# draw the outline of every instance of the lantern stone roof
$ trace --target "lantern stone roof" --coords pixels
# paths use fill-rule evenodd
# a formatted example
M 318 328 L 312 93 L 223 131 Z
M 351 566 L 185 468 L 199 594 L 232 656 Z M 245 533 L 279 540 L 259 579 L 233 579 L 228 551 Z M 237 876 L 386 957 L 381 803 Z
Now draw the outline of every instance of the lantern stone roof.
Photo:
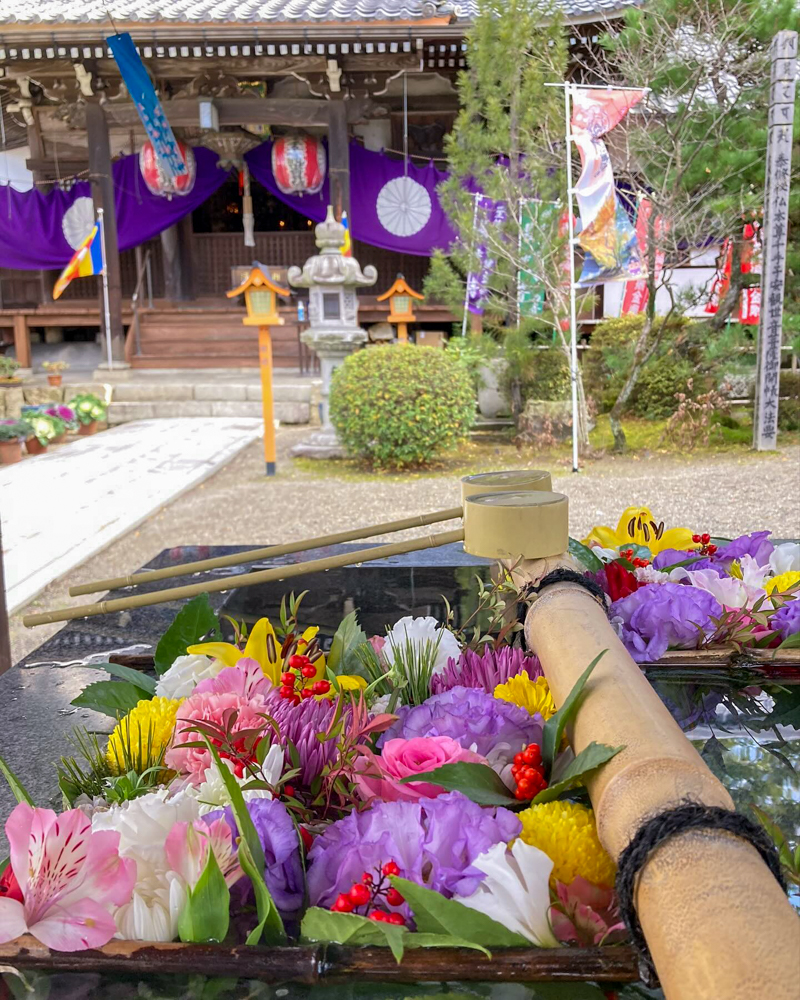
M 27 26 L 41 28 L 76 25 L 94 26 L 109 34 L 113 33 L 112 20 L 118 31 L 138 26 L 163 27 L 246 24 L 255 26 L 262 23 L 304 25 L 331 22 L 371 23 L 394 22 L 415 24 L 470 23 L 478 12 L 476 0 L 69 0 L 43 0 L 35 4 L 27 0 L 0 0 L 0 24 L 5 28 Z M 643 0 L 558 0 L 566 17 L 572 20 L 584 20 L 610 15 L 640 4 Z

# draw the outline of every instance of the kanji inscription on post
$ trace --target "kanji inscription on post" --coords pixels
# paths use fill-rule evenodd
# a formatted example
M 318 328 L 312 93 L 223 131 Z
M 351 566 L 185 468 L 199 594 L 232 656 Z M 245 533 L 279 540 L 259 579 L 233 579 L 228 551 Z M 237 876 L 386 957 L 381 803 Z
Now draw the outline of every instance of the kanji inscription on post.
M 771 70 L 764 208 L 763 262 L 761 288 L 761 310 L 758 334 L 758 358 L 755 403 L 753 447 L 757 450 L 771 450 L 777 447 L 777 424 L 779 400 L 783 307 L 791 168 L 791 156 L 798 46 L 798 33 L 794 31 L 780 31 L 774 37 L 771 48 Z

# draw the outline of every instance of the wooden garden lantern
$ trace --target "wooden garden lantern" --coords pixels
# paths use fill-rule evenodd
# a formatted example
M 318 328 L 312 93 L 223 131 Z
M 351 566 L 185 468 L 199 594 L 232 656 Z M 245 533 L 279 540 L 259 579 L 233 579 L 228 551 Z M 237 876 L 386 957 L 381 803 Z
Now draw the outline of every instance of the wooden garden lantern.
M 278 314 L 277 295 L 289 296 L 290 290 L 275 284 L 265 272 L 265 267 L 256 263 L 242 283 L 226 293 L 230 299 L 244 293 L 247 314 L 242 322 L 248 326 L 257 326 L 259 331 L 259 354 L 262 390 L 262 399 L 264 426 L 264 451 L 267 476 L 274 476 L 276 466 L 276 455 L 272 375 L 272 348 L 270 332 L 271 326 L 284 324 L 284 320 Z
M 397 337 L 399 342 L 408 342 L 408 330 L 407 325 L 415 321 L 416 317 L 413 311 L 413 300 L 423 300 L 424 296 L 411 288 L 405 280 L 402 274 L 398 274 L 397 278 L 389 290 L 377 297 L 377 302 L 388 300 L 390 310 L 388 318 L 389 322 L 397 325 Z

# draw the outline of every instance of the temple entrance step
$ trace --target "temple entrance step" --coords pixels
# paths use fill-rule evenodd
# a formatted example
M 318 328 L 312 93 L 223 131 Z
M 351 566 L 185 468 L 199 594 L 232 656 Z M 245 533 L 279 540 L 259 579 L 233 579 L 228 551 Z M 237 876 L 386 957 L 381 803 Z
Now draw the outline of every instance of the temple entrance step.
M 200 377 L 195 381 L 170 382 L 165 380 L 154 382 L 123 381 L 113 386 L 113 394 L 108 413 L 109 424 L 114 425 L 140 419 L 183 417 L 262 417 L 262 409 L 260 380 L 254 371 L 254 377 L 233 381 L 207 381 Z M 307 424 L 311 421 L 313 387 L 310 381 L 299 381 L 286 383 L 277 382 L 273 387 L 275 419 L 286 424 Z

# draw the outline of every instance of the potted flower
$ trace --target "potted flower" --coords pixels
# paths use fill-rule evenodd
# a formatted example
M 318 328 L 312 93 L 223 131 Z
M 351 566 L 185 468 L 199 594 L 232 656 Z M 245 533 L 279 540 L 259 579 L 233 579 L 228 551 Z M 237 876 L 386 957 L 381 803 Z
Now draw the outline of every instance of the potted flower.
M 42 412 L 36 412 L 26 417 L 25 422 L 28 426 L 28 435 L 26 439 L 26 451 L 32 455 L 43 454 L 47 449 L 48 445 L 56 439 L 64 426 L 62 422 Z
M 68 363 L 63 361 L 46 361 L 42 363 L 42 367 L 47 373 L 48 384 L 55 387 L 62 385 L 62 379 L 63 371 L 70 367 Z
M 94 434 L 97 429 L 97 422 L 105 419 L 107 410 L 106 404 L 96 395 L 89 393 L 80 394 L 69 401 L 68 406 L 75 411 L 80 425 L 78 431 L 79 435 L 85 436 Z
M 4 356 L 0 356 L 0 386 L 4 387 L 17 385 L 21 384 L 22 379 L 15 374 L 20 367 L 19 362 L 12 358 Z
M 16 419 L 5 419 L 0 422 L 0 464 L 13 464 L 20 461 L 22 457 L 22 442 L 29 432 L 29 425 L 24 421 Z
M 57 443 L 63 439 L 68 432 L 74 432 L 78 430 L 80 425 L 76 412 L 71 407 L 61 404 L 55 404 L 47 407 L 44 411 L 46 414 L 60 421 L 63 425 L 63 429 L 60 434 L 52 443 Z

